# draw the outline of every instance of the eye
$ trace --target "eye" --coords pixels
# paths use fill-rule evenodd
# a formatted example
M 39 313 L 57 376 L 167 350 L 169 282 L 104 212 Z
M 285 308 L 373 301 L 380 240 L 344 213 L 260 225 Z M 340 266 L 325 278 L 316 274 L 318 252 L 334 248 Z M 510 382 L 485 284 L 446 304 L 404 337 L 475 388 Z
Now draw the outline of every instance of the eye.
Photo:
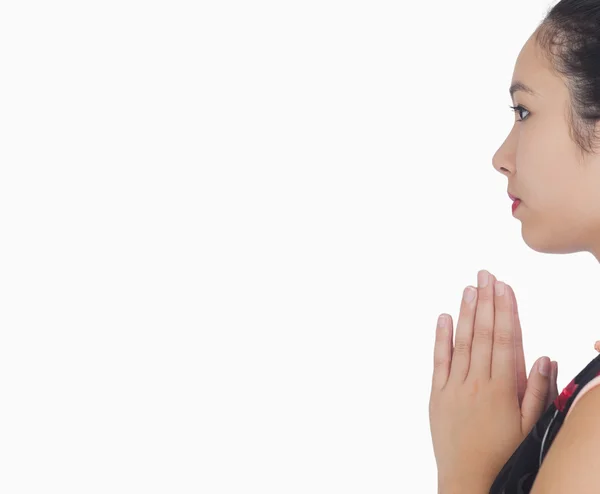
M 528 116 L 524 118 L 523 117 L 521 112 L 527 112 L 528 114 L 530 113 L 527 109 L 520 105 L 516 105 L 518 106 L 509 106 L 516 114 L 518 111 L 521 118 L 521 119 L 517 121 L 523 121 L 527 119 L 529 117 Z

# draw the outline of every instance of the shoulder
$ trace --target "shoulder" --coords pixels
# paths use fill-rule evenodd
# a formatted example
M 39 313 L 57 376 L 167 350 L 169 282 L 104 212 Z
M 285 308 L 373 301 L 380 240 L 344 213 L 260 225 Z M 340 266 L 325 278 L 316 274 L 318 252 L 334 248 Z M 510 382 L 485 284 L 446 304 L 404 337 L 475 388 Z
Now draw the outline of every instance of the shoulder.
M 541 465 L 530 494 L 549 494 L 569 492 L 571 494 L 588 493 L 591 485 L 597 484 L 600 470 L 600 455 L 598 455 L 598 444 L 600 444 L 600 385 L 600 379 L 595 379 L 583 388 L 573 402 L 565 420 Z

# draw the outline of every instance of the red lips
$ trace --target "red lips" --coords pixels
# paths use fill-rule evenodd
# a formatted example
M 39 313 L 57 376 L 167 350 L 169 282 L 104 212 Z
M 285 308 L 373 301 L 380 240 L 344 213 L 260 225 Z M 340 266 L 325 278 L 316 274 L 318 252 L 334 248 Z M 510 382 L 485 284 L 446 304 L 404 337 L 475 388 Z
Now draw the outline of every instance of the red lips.
M 519 198 L 514 196 L 508 192 L 508 195 L 510 199 L 514 201 L 515 200 L 519 199 Z
M 514 200 L 511 207 L 512 209 L 513 215 L 515 211 L 520 204 L 522 202 L 518 199 Z

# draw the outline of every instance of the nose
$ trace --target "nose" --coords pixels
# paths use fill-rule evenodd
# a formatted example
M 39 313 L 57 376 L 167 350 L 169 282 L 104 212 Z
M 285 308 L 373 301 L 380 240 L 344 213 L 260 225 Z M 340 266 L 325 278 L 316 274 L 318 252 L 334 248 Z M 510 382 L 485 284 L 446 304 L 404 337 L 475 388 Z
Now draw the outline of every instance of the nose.
M 509 135 L 495 153 L 492 160 L 492 163 L 495 169 L 500 173 L 507 176 L 514 174 L 516 170 L 516 151 L 515 146 L 512 146 L 510 140 L 510 133 Z

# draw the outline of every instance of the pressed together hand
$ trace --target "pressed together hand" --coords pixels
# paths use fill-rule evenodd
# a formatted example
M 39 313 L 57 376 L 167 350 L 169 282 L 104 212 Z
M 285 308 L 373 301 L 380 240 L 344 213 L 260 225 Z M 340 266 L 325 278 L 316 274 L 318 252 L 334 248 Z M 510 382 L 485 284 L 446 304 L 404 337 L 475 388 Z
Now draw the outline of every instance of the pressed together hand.
M 442 314 L 437 327 L 434 350 L 434 365 L 429 410 L 430 425 L 438 473 L 439 491 L 461 489 L 465 492 L 487 492 L 500 470 L 558 394 L 557 385 L 557 365 L 546 357 L 537 360 L 527 377 L 526 372 L 521 329 L 515 295 L 510 286 L 498 281 L 485 270 L 478 273 L 478 288 L 468 287 L 464 291 L 453 345 L 453 324 L 450 315 Z M 539 363 L 546 362 L 545 375 L 540 372 Z

